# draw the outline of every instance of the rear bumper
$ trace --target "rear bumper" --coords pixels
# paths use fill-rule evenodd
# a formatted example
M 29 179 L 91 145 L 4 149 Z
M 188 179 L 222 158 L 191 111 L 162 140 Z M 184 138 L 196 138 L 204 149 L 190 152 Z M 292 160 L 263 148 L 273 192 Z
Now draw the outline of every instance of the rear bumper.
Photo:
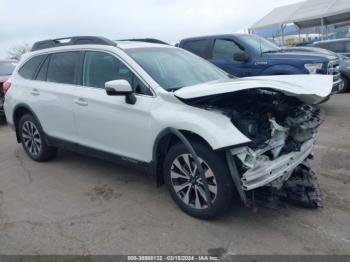
M 287 179 L 292 173 L 295 168 L 302 163 L 311 154 L 315 140 L 316 139 L 310 139 L 302 144 L 300 151 L 295 151 L 279 157 L 273 160 L 264 159 L 260 159 L 256 158 L 256 161 L 254 166 L 246 171 L 241 177 L 242 189 L 246 191 L 261 187 L 266 185 L 278 179 Z M 237 151 L 231 149 L 231 154 L 237 154 Z M 247 153 L 242 151 L 238 154 L 245 154 Z M 254 155 L 250 155 L 249 157 L 254 157 Z

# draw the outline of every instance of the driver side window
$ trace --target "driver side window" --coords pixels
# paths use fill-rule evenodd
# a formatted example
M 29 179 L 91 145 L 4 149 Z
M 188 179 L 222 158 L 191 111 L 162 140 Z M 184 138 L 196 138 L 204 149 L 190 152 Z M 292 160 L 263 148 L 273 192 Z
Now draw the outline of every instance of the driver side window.
M 231 62 L 235 60 L 234 59 L 233 57 L 235 53 L 243 52 L 243 51 L 236 43 L 231 40 L 220 39 L 216 39 L 214 45 L 212 58 L 218 60 L 223 60 Z
M 87 51 L 85 54 L 83 66 L 83 75 L 82 84 L 85 86 L 99 88 L 104 88 L 106 82 L 113 80 L 125 80 L 129 82 L 133 89 L 135 93 L 140 94 L 149 95 L 153 95 L 149 89 L 128 67 L 113 55 L 107 53 L 95 51 Z

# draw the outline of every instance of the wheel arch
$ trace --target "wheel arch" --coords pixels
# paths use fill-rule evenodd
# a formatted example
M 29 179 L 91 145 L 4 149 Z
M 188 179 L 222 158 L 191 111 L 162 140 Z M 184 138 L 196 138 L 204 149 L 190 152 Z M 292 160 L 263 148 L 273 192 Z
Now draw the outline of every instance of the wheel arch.
M 350 86 L 350 75 L 346 74 L 342 72 L 341 71 L 340 75 L 343 80 L 347 81 L 348 82 L 344 82 L 345 87 L 344 88 L 343 90 L 345 91 L 349 91 L 350 87 L 349 84 Z
M 19 103 L 15 108 L 13 112 L 13 122 L 15 130 L 17 141 L 19 144 L 21 141 L 19 133 L 19 122 L 22 116 L 26 114 L 31 114 L 36 120 L 39 124 L 40 126 L 40 122 L 38 118 L 29 105 L 28 105 L 24 103 Z
M 156 180 L 157 186 L 164 184 L 163 171 L 163 164 L 166 154 L 173 145 L 181 141 L 181 139 L 173 132 L 172 128 L 169 127 L 164 129 L 160 132 L 156 138 L 153 148 L 153 153 L 152 159 L 153 167 L 152 174 Z M 206 145 L 212 149 L 209 143 L 203 137 L 196 133 L 188 130 L 176 129 L 189 141 L 198 141 Z

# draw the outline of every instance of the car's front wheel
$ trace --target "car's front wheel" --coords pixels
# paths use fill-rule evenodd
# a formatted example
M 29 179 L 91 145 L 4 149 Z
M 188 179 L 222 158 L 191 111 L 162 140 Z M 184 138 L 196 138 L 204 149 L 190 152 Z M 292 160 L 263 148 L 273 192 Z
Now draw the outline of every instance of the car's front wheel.
M 21 117 L 18 125 L 20 138 L 24 149 L 30 158 L 34 159 L 33 160 L 41 162 L 46 161 L 54 157 L 58 148 L 48 146 L 44 137 L 45 135 L 38 121 L 30 114 L 26 114 Z
M 206 145 L 202 143 L 193 143 L 193 147 L 199 158 L 199 162 L 204 172 L 210 193 L 210 201 L 207 197 L 204 185 L 193 157 L 188 151 L 184 144 L 178 143 L 169 150 L 164 163 L 164 176 L 171 195 L 173 199 L 181 209 L 192 216 L 202 219 L 209 219 L 217 217 L 228 211 L 233 199 L 234 187 L 225 162 L 219 155 Z M 211 205 L 208 204 L 211 200 Z
M 344 87 L 342 91 L 342 92 L 346 92 L 350 91 L 349 81 L 348 80 L 345 76 L 341 75 L 341 79 L 342 79 L 344 83 Z

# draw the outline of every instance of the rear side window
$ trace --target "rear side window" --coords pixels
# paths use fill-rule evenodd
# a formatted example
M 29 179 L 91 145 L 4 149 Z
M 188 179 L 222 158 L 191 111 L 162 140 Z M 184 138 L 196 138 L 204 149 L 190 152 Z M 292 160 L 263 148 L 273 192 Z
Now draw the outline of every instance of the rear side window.
M 36 80 L 45 81 L 46 81 L 47 72 L 48 68 L 49 61 L 50 61 L 49 57 L 47 57 L 39 70 L 38 74 L 37 72 Z
M 202 39 L 204 40 L 199 40 L 189 41 L 184 43 L 183 48 L 203 58 L 210 58 L 209 49 L 210 51 L 210 45 L 211 41 L 210 40 Z
M 33 79 L 35 73 L 40 65 L 43 61 L 45 59 L 46 55 L 38 55 L 40 56 L 36 56 L 27 61 L 18 71 L 20 75 L 24 78 L 29 79 Z
M 238 53 L 243 51 L 236 43 L 231 40 L 217 39 L 215 42 L 213 50 L 213 54 L 212 58 L 215 59 L 219 60 L 232 61 L 234 60 L 233 57 L 235 53 Z
M 80 52 L 63 52 L 61 53 L 55 53 L 51 55 L 50 60 L 48 67 L 47 74 L 47 81 L 52 82 L 58 83 L 73 84 L 75 83 L 75 79 L 76 73 L 80 58 Z

